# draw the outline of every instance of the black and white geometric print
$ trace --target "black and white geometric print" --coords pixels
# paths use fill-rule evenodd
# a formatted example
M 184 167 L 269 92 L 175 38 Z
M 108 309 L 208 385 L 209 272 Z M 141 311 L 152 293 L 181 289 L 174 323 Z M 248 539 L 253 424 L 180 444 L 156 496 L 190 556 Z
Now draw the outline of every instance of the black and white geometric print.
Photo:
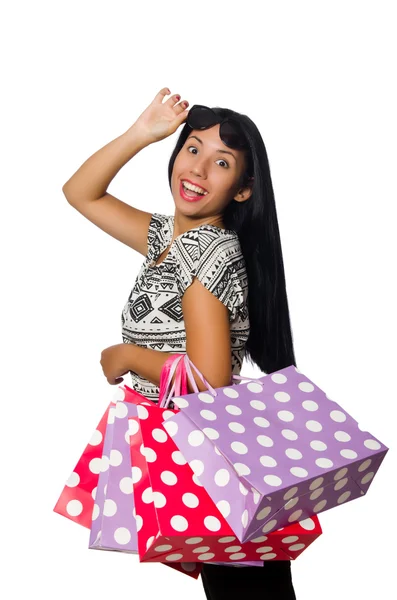
M 248 283 L 244 259 L 236 232 L 205 224 L 192 229 L 176 237 L 171 244 L 174 225 L 174 216 L 153 213 L 148 232 L 148 253 L 141 267 L 121 314 L 122 336 L 124 343 L 133 343 L 140 346 L 171 353 L 186 353 L 186 337 L 182 309 L 182 297 L 188 286 L 192 283 L 194 276 L 229 309 L 233 374 L 240 374 L 250 327 L 247 303 Z M 153 401 L 158 401 L 160 388 L 131 370 L 131 381 L 129 386 Z M 165 258 L 159 265 L 155 264 L 158 258 L 170 245 L 169 252 Z

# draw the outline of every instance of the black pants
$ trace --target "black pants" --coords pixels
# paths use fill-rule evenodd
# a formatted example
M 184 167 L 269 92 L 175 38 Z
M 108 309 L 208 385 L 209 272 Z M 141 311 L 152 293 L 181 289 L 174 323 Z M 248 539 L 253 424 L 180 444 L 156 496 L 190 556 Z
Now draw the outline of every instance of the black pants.
M 205 593 L 208 600 L 296 600 L 291 574 L 291 561 L 273 561 L 265 562 L 263 567 L 235 567 L 219 565 L 204 564 L 201 575 Z

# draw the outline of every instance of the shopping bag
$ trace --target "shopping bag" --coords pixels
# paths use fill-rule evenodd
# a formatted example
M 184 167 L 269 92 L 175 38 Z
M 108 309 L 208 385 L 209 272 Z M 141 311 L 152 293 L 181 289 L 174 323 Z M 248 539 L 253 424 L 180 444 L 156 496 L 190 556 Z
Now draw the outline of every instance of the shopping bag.
M 234 376 L 243 381 L 238 385 L 227 386 L 214 390 L 185 354 L 183 358 L 189 379 L 195 392 L 172 400 L 181 410 L 164 422 L 165 428 L 189 463 L 195 465 L 196 474 L 214 502 L 228 507 L 225 518 L 239 540 L 245 542 L 356 499 L 366 493 L 387 452 L 388 448 L 368 432 L 361 429 L 355 420 L 306 376 L 292 365 L 255 380 Z M 194 368 L 209 390 L 201 393 L 198 389 L 190 368 Z
M 162 425 L 165 420 L 173 418 L 177 411 L 148 406 L 138 405 L 137 410 L 140 426 L 130 438 L 133 473 L 135 512 L 138 536 L 138 549 L 141 562 L 213 562 L 242 563 L 258 566 L 269 560 L 293 560 L 322 533 L 317 517 L 287 527 L 268 536 L 261 535 L 246 544 L 240 544 L 224 517 L 228 509 L 225 502 L 216 506 L 202 486 L 194 470 L 199 465 L 187 464 L 186 460 Z M 241 485 L 240 495 L 246 492 Z

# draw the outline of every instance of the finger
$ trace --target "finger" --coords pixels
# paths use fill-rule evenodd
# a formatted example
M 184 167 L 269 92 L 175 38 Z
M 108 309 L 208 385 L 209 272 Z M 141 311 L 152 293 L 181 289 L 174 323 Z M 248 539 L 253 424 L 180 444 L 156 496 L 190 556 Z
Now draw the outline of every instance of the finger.
M 181 98 L 179 94 L 174 94 L 163 104 L 165 105 L 169 105 L 170 107 L 174 107 L 175 104 L 180 101 Z
M 186 100 L 183 100 L 183 101 L 179 103 L 174 106 L 174 111 L 178 114 L 179 114 L 187 108 L 189 104 Z
M 177 128 L 185 121 L 186 121 L 189 111 L 187 110 L 183 110 L 176 118 L 174 122 Z
M 169 94 L 170 94 L 170 92 L 169 88 L 165 87 L 160 90 L 160 91 L 155 97 L 153 102 L 156 103 L 162 103 L 165 96 Z

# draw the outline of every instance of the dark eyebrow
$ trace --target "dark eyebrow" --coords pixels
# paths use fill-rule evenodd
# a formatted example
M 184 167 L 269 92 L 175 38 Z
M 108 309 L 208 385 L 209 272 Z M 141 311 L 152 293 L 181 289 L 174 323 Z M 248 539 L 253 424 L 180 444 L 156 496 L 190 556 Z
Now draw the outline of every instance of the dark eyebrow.
M 237 163 L 237 160 L 235 156 L 232 152 L 220 149 L 218 149 L 217 152 L 220 153 L 230 154 L 235 160 Z M 193 135 L 190 135 L 188 139 L 194 138 L 198 140 L 201 144 L 203 144 L 202 140 L 200 140 L 197 136 Z

